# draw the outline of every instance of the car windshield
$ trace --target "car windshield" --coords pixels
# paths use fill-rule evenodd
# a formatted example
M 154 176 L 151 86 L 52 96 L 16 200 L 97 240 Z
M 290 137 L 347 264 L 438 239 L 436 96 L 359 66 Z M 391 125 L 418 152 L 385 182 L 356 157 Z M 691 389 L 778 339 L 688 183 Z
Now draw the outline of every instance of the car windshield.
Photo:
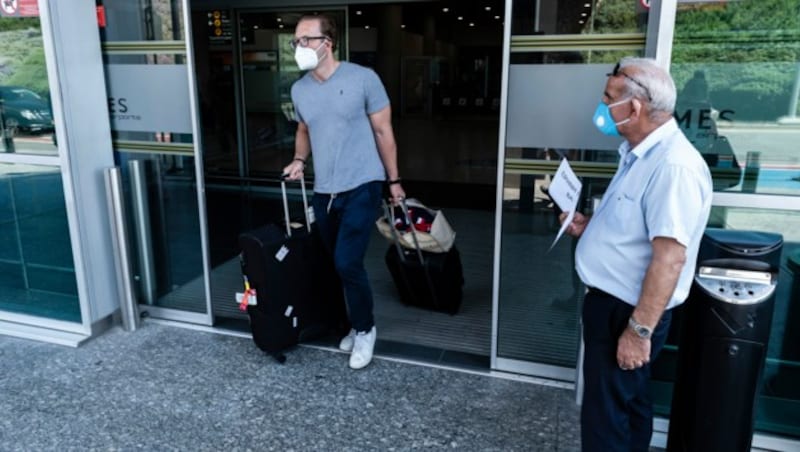
M 41 101 L 41 97 L 37 94 L 27 89 L 19 88 L 14 88 L 10 89 L 7 89 L 0 91 L 0 95 L 8 101 Z

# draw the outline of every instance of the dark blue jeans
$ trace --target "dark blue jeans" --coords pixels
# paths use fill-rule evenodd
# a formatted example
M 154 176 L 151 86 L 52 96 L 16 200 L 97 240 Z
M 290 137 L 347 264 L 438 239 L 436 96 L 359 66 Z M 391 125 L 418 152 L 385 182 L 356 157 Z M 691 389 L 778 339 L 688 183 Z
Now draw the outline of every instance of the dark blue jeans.
M 314 193 L 312 203 L 318 229 L 325 247 L 332 254 L 336 270 L 342 281 L 351 325 L 357 331 L 368 331 L 374 326 L 372 293 L 364 263 L 364 259 L 370 236 L 379 212 L 382 192 L 382 182 L 368 182 L 348 192 L 341 193 L 333 197 L 329 194 Z
M 650 364 L 634 370 L 621 370 L 616 359 L 618 339 L 626 327 L 634 307 L 608 294 L 591 290 L 585 297 L 582 315 L 585 348 L 583 373 L 584 377 L 584 392 L 581 413 L 581 428 L 582 450 L 603 452 L 622 451 L 648 451 L 652 433 L 652 404 L 649 392 Z M 665 311 L 652 336 L 650 362 L 654 361 L 665 343 L 671 318 L 671 311 Z

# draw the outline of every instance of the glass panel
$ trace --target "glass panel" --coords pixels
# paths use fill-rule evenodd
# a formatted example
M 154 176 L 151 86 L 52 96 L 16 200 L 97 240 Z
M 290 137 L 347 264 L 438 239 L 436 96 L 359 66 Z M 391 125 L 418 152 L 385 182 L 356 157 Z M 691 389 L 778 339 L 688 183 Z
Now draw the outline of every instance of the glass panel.
M 195 54 L 195 72 L 197 76 L 198 93 L 204 156 L 203 161 L 206 174 L 237 177 L 240 170 L 239 147 L 239 139 L 237 121 L 240 117 L 237 102 L 238 71 L 237 64 L 238 58 L 235 53 L 232 28 L 233 12 L 228 10 L 220 10 L 208 11 L 192 11 L 193 33 L 193 46 Z M 214 25 L 219 20 L 219 27 Z
M 60 168 L 18 164 L 0 164 L 0 310 L 74 322 L 81 322 L 79 302 Z
M 170 130 L 170 124 L 178 124 L 182 131 L 191 130 L 191 120 L 189 98 L 180 93 L 188 91 L 188 77 L 184 55 L 160 54 L 156 55 L 103 55 L 104 60 L 109 114 L 112 118 L 112 140 L 127 140 L 160 143 L 193 143 L 192 133 L 179 133 L 175 130 Z M 156 120 L 163 114 L 163 109 L 169 109 L 177 118 L 181 109 L 185 109 L 185 113 L 180 115 L 181 120 L 173 117 L 160 122 Z M 131 68 L 143 76 L 135 85 L 131 80 L 127 68 Z M 167 105 L 157 103 L 157 100 L 173 103 Z M 164 69 L 173 69 L 165 74 Z M 162 127 L 168 130 L 158 130 Z M 172 64 L 171 68 L 164 67 Z
M 550 249 L 559 228 L 558 213 L 546 193 L 552 174 L 522 174 L 507 172 L 504 180 L 503 225 L 501 244 L 500 301 L 498 311 L 498 356 L 564 367 L 575 367 L 580 336 L 579 323 L 580 308 L 586 289 L 574 271 L 574 251 L 578 240 L 565 235 Z M 589 214 L 595 198 L 599 198 L 608 185 L 609 178 L 585 177 L 578 209 Z M 558 159 L 562 157 L 557 151 L 508 148 L 508 158 L 518 158 L 523 155 Z M 573 161 L 602 155 L 594 151 L 584 153 L 570 152 L 563 155 Z
M 757 0 L 744 0 L 736 2 L 708 2 L 701 4 L 681 4 L 678 9 L 671 69 L 679 91 L 676 115 L 682 128 L 704 155 L 715 173 L 715 188 L 719 190 L 779 194 L 800 195 L 800 156 L 796 144 L 800 139 L 800 111 L 797 106 L 800 92 L 800 31 L 797 2 L 765 2 Z
M 242 55 L 242 76 L 244 92 L 243 101 L 245 109 L 245 132 L 247 147 L 247 164 L 250 176 L 262 177 L 269 176 L 276 177 L 294 154 L 294 142 L 296 126 L 291 96 L 291 86 L 303 73 L 298 69 L 290 43 L 297 23 L 303 12 L 275 12 L 271 13 L 249 13 L 240 15 Z M 344 32 L 345 16 L 343 10 L 333 11 L 323 11 L 335 20 L 340 31 L 337 46 L 337 59 L 345 59 L 348 38 Z M 308 173 L 313 172 L 310 166 Z
M 39 17 L 0 17 L 0 152 L 48 155 L 57 155 L 56 141 L 49 87 L 46 68 L 40 21 Z
M 530 35 L 595 34 L 641 32 L 645 31 L 648 18 L 648 11 L 639 1 L 621 0 L 606 0 L 602 1 L 584 0 L 567 1 L 551 0 L 514 0 L 512 15 L 512 27 L 511 31 L 513 35 Z
M 498 357 L 508 358 L 569 368 L 576 366 L 579 337 L 579 315 L 585 289 L 574 270 L 574 251 L 577 241 L 567 235 L 550 249 L 559 227 L 558 217 L 546 192 L 558 161 L 565 157 L 573 164 L 590 163 L 596 174 L 606 172 L 608 177 L 582 177 L 583 189 L 578 207 L 584 212 L 591 212 L 593 200 L 602 194 L 615 170 L 621 138 L 604 137 L 591 123 L 591 117 L 602 95 L 607 73 L 622 56 L 642 56 L 644 48 L 635 50 L 549 51 L 512 53 L 510 66 L 503 204 L 502 208 L 503 224 L 501 241 L 500 298 L 498 309 Z M 646 31 L 647 12 L 636 2 L 611 1 L 595 2 L 514 1 L 512 33 L 527 35 L 570 34 L 596 34 Z M 552 166 L 552 172 L 542 171 L 541 166 Z
M 138 292 L 140 302 L 168 308 L 172 308 L 202 313 L 206 312 L 206 300 L 204 288 L 203 260 L 196 180 L 194 176 L 194 157 L 154 154 L 147 155 L 123 153 L 115 153 L 123 175 L 123 185 L 127 195 L 126 204 L 130 233 L 132 255 L 136 260 L 135 273 L 140 284 Z M 137 212 L 133 196 L 134 187 L 130 165 L 133 160 L 139 160 L 144 166 L 143 185 L 146 189 L 143 220 L 150 243 L 141 241 L 142 233 L 137 230 L 136 222 Z M 155 276 L 153 292 L 149 294 L 144 283 L 146 271 Z M 150 254 L 153 268 L 145 268 L 142 252 Z M 176 169 L 179 161 L 181 170 Z
M 103 0 L 102 3 L 105 11 L 106 21 L 106 26 L 100 28 L 101 38 L 108 41 L 151 41 L 155 40 L 178 41 L 184 40 L 181 4 L 182 0 L 144 0 L 140 1 L 120 0 Z
M 797 326 L 800 322 L 800 232 L 800 212 L 717 207 L 712 209 L 709 225 L 734 230 L 745 230 L 769 232 L 781 234 L 784 240 L 770 336 L 767 351 L 767 361 L 757 402 L 756 430 L 800 438 L 800 356 L 800 338 Z M 675 315 L 667 345 L 654 366 L 652 385 L 656 412 L 665 416 L 669 414 L 680 335 L 680 317 Z

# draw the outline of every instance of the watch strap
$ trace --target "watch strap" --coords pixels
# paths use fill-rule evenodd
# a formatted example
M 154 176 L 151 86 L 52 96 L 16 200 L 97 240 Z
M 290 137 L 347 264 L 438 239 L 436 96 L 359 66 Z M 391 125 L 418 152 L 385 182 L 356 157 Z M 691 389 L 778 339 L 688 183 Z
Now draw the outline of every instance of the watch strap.
M 641 338 L 646 339 L 650 339 L 652 335 L 652 330 L 648 327 L 639 323 L 631 315 L 628 320 L 628 326 Z

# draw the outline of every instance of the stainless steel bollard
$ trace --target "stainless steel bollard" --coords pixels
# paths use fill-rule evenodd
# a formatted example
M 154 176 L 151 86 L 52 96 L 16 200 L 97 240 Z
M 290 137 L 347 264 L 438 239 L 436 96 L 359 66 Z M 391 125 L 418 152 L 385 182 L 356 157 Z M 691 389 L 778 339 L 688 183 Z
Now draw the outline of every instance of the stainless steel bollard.
M 140 327 L 140 319 L 131 270 L 127 228 L 125 218 L 124 200 L 122 192 L 121 173 L 118 166 L 104 170 L 108 206 L 111 217 L 111 227 L 113 250 L 116 266 L 117 287 L 119 297 L 121 317 L 124 331 L 132 332 Z

